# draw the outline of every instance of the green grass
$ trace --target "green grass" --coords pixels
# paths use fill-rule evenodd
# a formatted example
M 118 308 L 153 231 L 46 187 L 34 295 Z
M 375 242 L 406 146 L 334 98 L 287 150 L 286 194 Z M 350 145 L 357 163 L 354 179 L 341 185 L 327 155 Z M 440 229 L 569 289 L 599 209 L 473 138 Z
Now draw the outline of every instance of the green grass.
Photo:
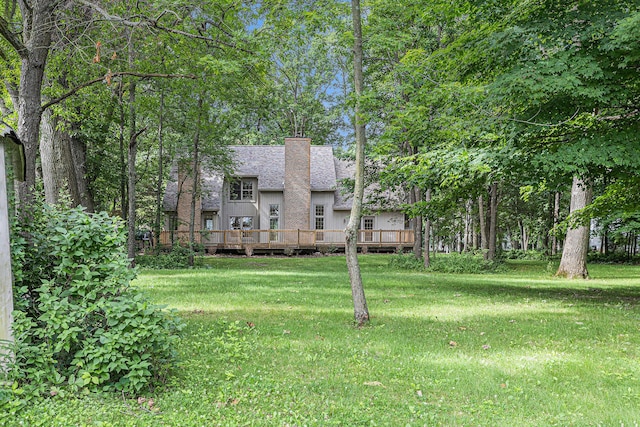
M 71 425 L 120 426 L 301 426 L 306 425 L 375 426 L 632 426 L 640 424 L 640 266 L 590 266 L 591 281 L 570 281 L 552 278 L 545 262 L 513 261 L 508 272 L 492 275 L 442 275 L 389 269 L 387 256 L 369 255 L 360 258 L 372 322 L 360 330 L 352 325 L 353 310 L 344 257 L 292 258 L 208 258 L 208 269 L 175 271 L 143 271 L 136 282 L 158 302 L 177 309 L 188 324 L 178 350 L 182 365 L 167 385 L 148 394 L 154 405 L 123 396 L 87 396 L 79 399 L 55 398 L 39 402 L 22 413 L 15 425 L 67 426 Z

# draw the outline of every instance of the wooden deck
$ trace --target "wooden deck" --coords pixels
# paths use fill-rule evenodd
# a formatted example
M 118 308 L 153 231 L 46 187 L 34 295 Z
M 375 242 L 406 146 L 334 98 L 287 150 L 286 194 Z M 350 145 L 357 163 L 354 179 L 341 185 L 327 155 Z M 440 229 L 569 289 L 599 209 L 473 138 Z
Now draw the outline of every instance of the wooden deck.
M 340 251 L 345 249 L 345 235 L 343 230 L 214 230 L 214 231 L 198 231 L 195 237 L 196 243 L 204 246 L 208 253 L 214 253 L 220 251 L 243 251 L 247 252 L 260 251 L 272 252 L 301 251 Z M 392 251 L 401 250 L 413 245 L 414 239 L 413 230 L 359 230 L 358 246 L 363 251 L 374 250 L 381 251 Z M 159 240 L 160 245 L 169 246 L 179 242 L 188 243 L 190 234 L 186 231 L 162 231 Z

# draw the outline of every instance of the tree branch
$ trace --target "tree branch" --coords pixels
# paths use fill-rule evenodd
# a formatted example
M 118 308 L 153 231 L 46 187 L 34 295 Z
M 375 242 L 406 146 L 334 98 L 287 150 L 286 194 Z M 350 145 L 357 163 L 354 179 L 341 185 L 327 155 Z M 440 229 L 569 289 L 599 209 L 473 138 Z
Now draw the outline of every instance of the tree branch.
M 159 14 L 157 18 L 152 18 L 142 17 L 140 21 L 132 21 L 118 16 L 112 15 L 104 9 L 90 1 L 84 0 L 77 0 L 79 3 L 91 8 L 108 20 L 132 27 L 144 27 L 153 28 L 170 33 L 177 34 L 186 37 L 211 42 L 215 44 L 231 48 L 246 53 L 254 55 L 255 53 L 249 50 L 243 48 L 234 43 L 224 42 L 216 38 L 204 35 L 194 34 L 184 31 L 163 26 L 159 22 L 166 14 L 171 14 L 179 18 L 177 14 L 173 11 L 165 10 Z M 222 29 L 218 26 L 214 26 L 220 30 Z
M 154 21 L 149 21 L 152 27 L 153 27 L 166 32 L 180 35 L 191 38 L 210 42 L 237 50 L 248 54 L 255 55 L 255 52 L 243 48 L 234 43 L 225 42 L 220 40 L 216 38 L 215 39 L 209 36 L 195 34 L 189 33 L 185 31 L 165 27 Z
M 73 88 L 64 94 L 47 102 L 41 106 L 41 110 L 43 111 L 52 106 L 59 103 L 75 94 L 81 90 L 92 85 L 114 77 L 127 76 L 131 76 L 143 78 L 183 78 L 194 79 L 198 78 L 194 75 L 170 74 L 144 73 L 134 72 L 117 72 L 113 73 L 109 73 L 104 76 L 87 81 Z
M 14 33 L 10 31 L 9 24 L 1 15 L 0 18 L 0 35 L 14 48 L 21 58 L 23 58 L 27 55 L 27 51 L 26 47 L 18 37 Z
M 78 3 L 84 5 L 93 9 L 107 20 L 113 22 L 117 22 L 130 27 L 137 27 L 149 25 L 144 21 L 131 21 L 119 16 L 112 15 L 104 9 L 98 5 L 92 2 L 84 0 L 77 0 Z

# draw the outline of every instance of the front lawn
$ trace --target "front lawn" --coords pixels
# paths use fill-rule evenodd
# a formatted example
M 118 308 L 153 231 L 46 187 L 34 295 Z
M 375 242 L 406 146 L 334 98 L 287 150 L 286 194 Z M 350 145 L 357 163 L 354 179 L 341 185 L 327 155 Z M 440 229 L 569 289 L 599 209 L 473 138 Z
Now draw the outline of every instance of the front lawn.
M 400 426 L 632 426 L 640 423 L 640 266 L 590 266 L 591 281 L 570 281 L 552 278 L 544 262 L 513 261 L 506 273 L 479 275 L 448 275 L 390 270 L 388 255 L 361 256 L 366 293 L 372 320 L 370 327 L 354 328 L 351 294 L 343 256 L 309 258 L 215 257 L 207 259 L 208 269 L 173 271 L 142 271 L 134 284 L 145 289 L 154 301 L 179 310 L 187 325 L 178 349 L 181 365 L 169 384 L 144 396 L 88 396 L 76 399 L 57 396 L 30 406 L 11 425 L 71 426 L 230 426 L 377 425 Z

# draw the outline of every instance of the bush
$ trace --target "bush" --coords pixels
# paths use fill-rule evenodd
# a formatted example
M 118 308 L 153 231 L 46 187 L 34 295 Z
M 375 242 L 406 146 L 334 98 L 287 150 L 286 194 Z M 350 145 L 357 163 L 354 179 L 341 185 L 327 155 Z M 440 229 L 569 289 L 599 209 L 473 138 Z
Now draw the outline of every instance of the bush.
M 449 273 L 468 274 L 478 274 L 502 271 L 504 267 L 502 263 L 498 261 L 490 261 L 484 260 L 482 254 L 472 254 L 466 253 L 462 254 L 454 253 L 448 254 L 440 254 L 431 257 L 429 269 L 425 269 L 422 260 L 417 260 L 413 254 L 401 254 L 393 255 L 390 261 L 390 266 L 403 269 L 423 270 L 433 272 Z
M 511 260 L 517 260 L 519 259 L 524 260 L 543 261 L 548 259 L 548 256 L 544 254 L 544 252 L 534 250 L 530 250 L 513 249 L 501 252 L 501 258 Z
M 194 266 L 198 267 L 203 265 L 203 261 L 196 256 L 198 252 L 192 250 L 185 246 L 176 243 L 168 254 L 159 253 L 154 255 L 141 255 L 136 257 L 136 265 L 142 267 L 154 269 L 178 269 L 189 268 L 189 260 L 190 256 L 194 256 Z
M 478 274 L 496 272 L 503 270 L 504 266 L 500 261 L 489 261 L 484 259 L 482 254 L 467 254 L 451 253 L 444 255 L 439 255 L 432 258 L 429 271 L 445 273 L 472 274 Z
M 126 238 L 121 221 L 104 213 L 88 214 L 80 208 L 72 209 L 40 205 L 31 210 L 30 216 L 15 226 L 12 247 L 15 277 L 14 294 L 15 305 L 13 329 L 15 342 L 10 349 L 15 356 L 8 366 L 7 380 L 13 385 L 12 393 L 30 396 L 41 394 L 54 395 L 68 390 L 139 392 L 164 380 L 174 362 L 174 343 L 181 325 L 174 315 L 153 304 L 139 291 L 129 284 L 135 276 L 124 251 Z
M 588 253 L 587 261 L 590 263 L 607 264 L 636 264 L 640 263 L 640 256 L 630 256 L 627 252 L 619 251 L 612 252 L 605 254 L 598 252 L 593 251 Z
M 424 270 L 424 265 L 423 260 L 419 259 L 412 253 L 398 253 L 390 256 L 389 266 L 393 268 L 405 270 Z

